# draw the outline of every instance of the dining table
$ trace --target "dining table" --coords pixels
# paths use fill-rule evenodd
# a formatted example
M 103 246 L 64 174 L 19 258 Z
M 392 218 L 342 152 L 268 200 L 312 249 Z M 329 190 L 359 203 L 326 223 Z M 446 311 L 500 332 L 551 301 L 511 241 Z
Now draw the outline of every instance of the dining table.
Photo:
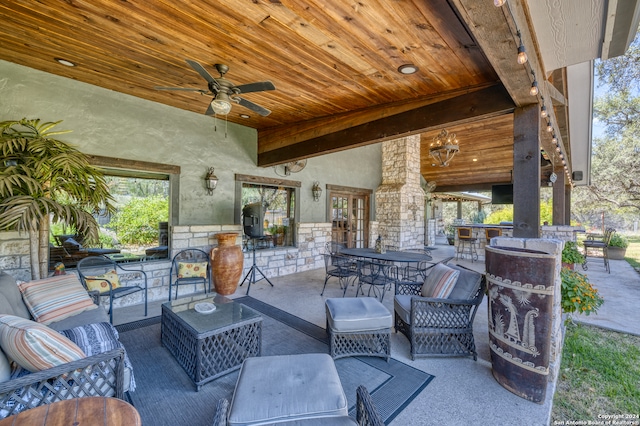
M 344 248 L 339 251 L 339 254 L 361 258 L 367 258 L 376 260 L 389 262 L 408 263 L 431 262 L 432 258 L 429 254 L 412 251 L 395 251 L 389 250 L 383 253 L 376 252 L 375 248 Z

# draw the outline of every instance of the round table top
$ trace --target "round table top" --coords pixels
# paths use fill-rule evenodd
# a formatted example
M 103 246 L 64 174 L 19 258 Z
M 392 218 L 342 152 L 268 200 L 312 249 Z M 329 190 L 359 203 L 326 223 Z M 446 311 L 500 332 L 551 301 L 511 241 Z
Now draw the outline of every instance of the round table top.
M 101 397 L 83 397 L 60 401 L 26 410 L 15 415 L 0 420 L 0 426 L 30 426 L 34 425 L 53 426 L 66 426 L 70 425 L 79 426 L 97 426 L 101 425 L 116 426 L 124 425 L 138 426 L 142 424 L 139 414 L 133 406 L 126 402 L 117 398 Z

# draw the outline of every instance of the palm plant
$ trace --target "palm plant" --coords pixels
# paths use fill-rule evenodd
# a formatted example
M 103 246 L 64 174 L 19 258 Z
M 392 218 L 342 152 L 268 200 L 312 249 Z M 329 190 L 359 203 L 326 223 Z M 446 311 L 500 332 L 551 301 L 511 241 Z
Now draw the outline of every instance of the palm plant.
M 89 163 L 87 156 L 72 146 L 53 137 L 68 131 L 53 132 L 52 128 L 61 122 L 44 122 L 23 118 L 22 120 L 0 122 L 0 151 L 4 160 L 0 167 L 0 230 L 16 230 L 29 233 L 32 280 L 48 275 L 49 241 L 50 221 L 67 223 L 88 241 L 98 241 L 98 224 L 92 214 L 104 209 L 109 212 L 114 212 L 113 200 L 101 171 Z

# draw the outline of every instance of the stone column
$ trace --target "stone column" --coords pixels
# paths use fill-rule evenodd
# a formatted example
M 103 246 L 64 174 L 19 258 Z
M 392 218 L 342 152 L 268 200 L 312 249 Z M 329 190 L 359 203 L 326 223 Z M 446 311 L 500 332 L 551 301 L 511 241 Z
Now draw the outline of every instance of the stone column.
M 382 183 L 377 189 L 375 195 L 376 218 L 379 223 L 379 233 L 383 237 L 385 244 L 395 246 L 400 249 L 413 248 L 423 248 L 425 244 L 425 227 L 424 222 L 425 194 L 420 185 L 420 135 L 414 135 L 382 143 Z M 370 243 L 375 244 L 375 237 Z

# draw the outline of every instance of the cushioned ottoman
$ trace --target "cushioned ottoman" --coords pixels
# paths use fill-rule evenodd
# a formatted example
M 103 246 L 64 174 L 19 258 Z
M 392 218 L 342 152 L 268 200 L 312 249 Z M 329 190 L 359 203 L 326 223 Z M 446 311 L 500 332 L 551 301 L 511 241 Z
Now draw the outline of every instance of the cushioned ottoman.
M 390 355 L 390 334 L 392 323 L 391 313 L 374 297 L 357 297 L 355 298 L 331 298 L 326 300 L 327 331 L 330 338 L 330 354 L 333 359 L 351 356 L 374 356 L 386 358 L 388 362 Z
M 338 418 L 348 417 L 348 403 L 333 360 L 326 354 L 300 354 L 246 358 L 240 371 L 229 411 L 228 426 L 249 425 L 260 425 L 316 418 Z M 317 424 L 327 424 L 321 421 Z

